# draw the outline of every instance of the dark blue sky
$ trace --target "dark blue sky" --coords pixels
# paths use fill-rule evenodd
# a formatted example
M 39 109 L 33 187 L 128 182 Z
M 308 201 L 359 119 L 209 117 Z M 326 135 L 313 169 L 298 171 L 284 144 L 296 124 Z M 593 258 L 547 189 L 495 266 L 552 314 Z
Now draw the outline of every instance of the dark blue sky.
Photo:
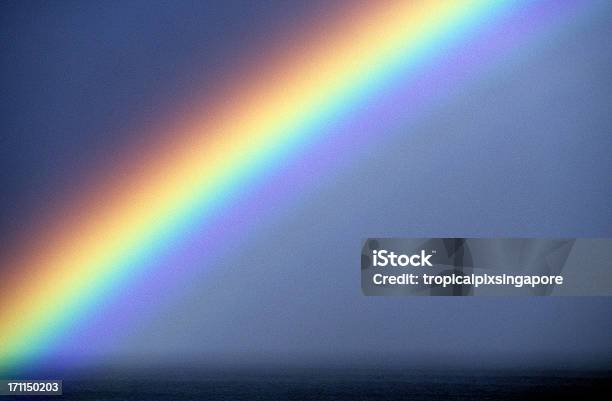
M 359 254 L 362 238 L 378 236 L 514 236 L 581 237 L 612 236 L 612 137 L 610 128 L 612 121 L 612 7 L 575 23 L 571 28 L 529 48 L 525 56 L 490 71 L 488 76 L 458 89 L 459 95 L 431 108 L 431 112 L 378 142 L 361 162 L 333 173 L 322 191 L 311 193 L 286 217 L 263 227 L 255 240 L 207 268 L 208 273 L 193 282 L 191 288 L 129 334 L 119 346 L 91 351 L 114 364 L 187 359 L 240 364 L 256 361 L 296 364 L 361 362 L 383 364 L 412 360 L 413 366 L 504 366 L 509 365 L 612 366 L 612 300 L 608 298 L 364 298 L 359 289 Z M 51 203 L 60 201 L 67 191 L 75 191 L 93 169 L 110 162 L 125 144 L 148 141 L 145 127 L 212 85 L 246 52 L 323 11 L 322 4 L 278 1 L 250 2 L 19 2 L 0 4 L 0 63 L 2 128 L 0 132 L 0 235 L 9 243 Z
M 0 206 L 0 232 L 12 234 L 47 206 L 49 199 L 61 198 L 66 190 L 78 190 L 91 171 L 109 163 L 126 144 L 146 142 L 151 132 L 146 129 L 189 104 L 194 96 L 204 94 L 217 82 L 226 78 L 229 71 L 273 37 L 278 37 L 326 11 L 319 2 L 181 1 L 177 2 L 119 1 L 85 3 L 77 1 L 54 3 L 39 1 L 17 1 L 0 4 L 0 63 L 2 126 L 0 157 L 2 162 Z

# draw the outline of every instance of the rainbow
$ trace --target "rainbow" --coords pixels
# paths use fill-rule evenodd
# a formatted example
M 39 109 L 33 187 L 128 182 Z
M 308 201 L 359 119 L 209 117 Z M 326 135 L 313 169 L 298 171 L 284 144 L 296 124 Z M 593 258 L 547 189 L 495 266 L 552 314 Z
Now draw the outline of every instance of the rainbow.
M 163 125 L 149 147 L 127 151 L 125 161 L 107 169 L 70 201 L 54 210 L 46 221 L 33 228 L 29 240 L 17 246 L 3 263 L 0 287 L 0 373 L 32 364 L 43 355 L 51 353 L 61 340 L 96 316 L 109 299 L 126 297 L 131 286 L 137 286 L 141 276 L 155 267 L 155 260 L 194 236 L 194 227 L 220 222 L 221 226 L 247 224 L 239 218 L 224 220 L 238 202 L 270 180 L 274 174 L 318 148 L 334 130 L 329 128 L 358 109 L 370 120 L 377 118 L 361 106 L 372 102 L 372 110 L 391 106 L 380 99 L 396 84 L 409 88 L 421 74 L 426 74 L 452 50 L 483 38 L 487 30 L 514 16 L 525 24 L 537 25 L 538 19 L 560 5 L 476 0 L 452 1 L 390 1 L 357 3 L 318 23 L 310 30 L 289 35 L 247 64 L 246 68 L 195 107 L 199 112 Z M 479 49 L 499 50 L 488 37 Z M 350 152 L 356 147 L 345 142 L 337 145 Z M 519 13 L 534 13 L 527 20 Z

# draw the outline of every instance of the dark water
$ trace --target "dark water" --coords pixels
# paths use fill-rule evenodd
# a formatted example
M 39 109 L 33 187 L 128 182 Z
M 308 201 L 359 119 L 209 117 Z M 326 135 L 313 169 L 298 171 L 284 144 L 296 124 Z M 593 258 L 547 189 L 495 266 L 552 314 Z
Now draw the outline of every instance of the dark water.
M 372 372 L 356 374 L 320 374 L 314 375 L 292 374 L 274 374 L 227 375 L 231 377 L 208 377 L 184 379 L 136 379 L 122 378 L 87 380 L 64 380 L 64 396 L 47 397 L 51 399 L 76 400 L 131 400 L 136 401 L 177 400 L 244 401 L 304 400 L 333 401 L 356 400 L 428 400 L 566 400 L 612 399 L 612 376 L 605 375 L 573 377 L 569 376 L 514 375 L 458 374 L 423 375 L 389 374 Z M 25 400 L 24 396 L 15 399 Z M 46 397 L 36 397 L 40 400 Z

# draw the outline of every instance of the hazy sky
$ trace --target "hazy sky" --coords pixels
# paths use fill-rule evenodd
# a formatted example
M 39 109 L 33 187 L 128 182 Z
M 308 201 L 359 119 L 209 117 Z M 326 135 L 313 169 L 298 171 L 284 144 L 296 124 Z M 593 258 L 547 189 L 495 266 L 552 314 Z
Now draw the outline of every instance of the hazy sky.
M 414 366 L 537 364 L 587 365 L 592 362 L 612 366 L 612 298 L 462 298 L 440 299 L 424 297 L 370 298 L 360 294 L 359 258 L 362 238 L 381 236 L 512 236 L 587 237 L 612 235 L 612 113 L 612 6 L 603 11 L 527 48 L 524 57 L 512 57 L 473 81 L 456 88 L 456 93 L 372 144 L 357 163 L 345 164 L 321 178 L 316 191 L 306 189 L 301 200 L 274 212 L 246 242 L 225 244 L 229 250 L 211 260 L 201 260 L 202 269 L 187 288 L 156 309 L 156 313 L 122 333 L 121 339 L 85 351 L 114 364 L 189 359 L 212 363 L 248 364 L 256 361 L 293 364 L 361 362 L 383 364 L 411 360 Z M 270 2 L 167 3 L 121 2 L 3 3 L 0 10 L 2 104 L 0 234 L 10 242 L 22 226 L 44 208 L 45 200 L 61 196 L 62 188 L 74 189 L 92 167 L 129 141 L 146 139 L 146 131 L 135 130 L 184 101 L 224 72 L 223 67 L 256 43 L 321 10 L 316 5 Z

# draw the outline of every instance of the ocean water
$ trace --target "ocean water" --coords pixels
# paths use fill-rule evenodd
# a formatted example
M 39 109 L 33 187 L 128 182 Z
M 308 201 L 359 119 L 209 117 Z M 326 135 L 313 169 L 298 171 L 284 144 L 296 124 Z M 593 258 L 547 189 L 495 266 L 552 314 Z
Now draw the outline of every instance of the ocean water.
M 612 392 L 612 375 L 605 374 L 572 376 L 568 375 L 440 374 L 401 374 L 373 371 L 360 373 L 274 374 L 229 374 L 220 376 L 206 375 L 181 379 L 115 377 L 103 379 L 64 380 L 64 395 L 48 398 L 70 400 L 92 400 L 155 401 L 160 400 L 261 401 L 320 401 L 421 400 L 425 401 L 444 400 L 570 400 L 610 399 Z M 24 401 L 24 396 L 16 398 Z

